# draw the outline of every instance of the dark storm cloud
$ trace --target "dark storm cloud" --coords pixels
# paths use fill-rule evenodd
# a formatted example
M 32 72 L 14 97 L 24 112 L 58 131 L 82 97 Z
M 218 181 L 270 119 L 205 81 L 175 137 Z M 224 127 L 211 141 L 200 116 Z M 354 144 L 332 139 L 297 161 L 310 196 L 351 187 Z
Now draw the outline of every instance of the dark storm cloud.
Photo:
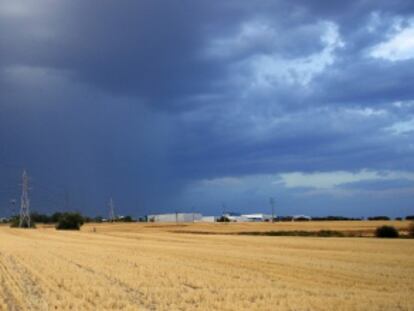
M 212 6 L 203 1 L 198 3 L 150 1 L 116 3 L 107 1 L 89 2 L 72 1 L 64 3 L 53 3 L 44 8 L 32 1 L 28 9 L 33 10 L 32 14 L 14 17 L 5 16 L 2 23 L 1 34 L 3 45 L 1 55 L 4 62 L 11 64 L 54 68 L 67 71 L 73 74 L 73 79 L 96 85 L 106 91 L 130 94 L 154 99 L 161 97 L 162 99 L 214 91 L 217 81 L 226 76 L 227 63 L 199 58 L 207 38 L 213 38 L 224 34 L 231 35 L 238 30 L 239 25 L 252 19 L 269 20 L 279 31 L 276 37 L 263 38 L 262 42 L 252 39 L 249 43 L 255 50 L 247 49 L 243 55 L 276 50 L 289 57 L 313 51 L 320 46 L 318 30 L 314 23 L 319 19 L 336 17 L 328 15 L 324 16 L 324 6 L 302 7 L 265 1 L 257 5 L 229 3 Z M 347 13 L 355 6 L 345 5 L 345 7 L 329 4 L 329 11 Z M 320 10 L 322 14 L 314 14 L 314 10 Z M 171 99 L 163 104 L 171 104 Z
M 25 166 L 31 169 L 38 185 L 58 183 L 52 192 L 62 201 L 64 191 L 71 192 L 75 202 L 88 212 L 97 213 L 111 194 L 129 212 L 136 214 L 170 209 L 190 200 L 182 197 L 195 182 L 228 176 L 237 177 L 292 172 L 382 170 L 414 171 L 414 147 L 409 134 L 414 117 L 413 58 L 394 61 L 372 56 L 372 49 L 414 23 L 414 6 L 412 1 L 228 1 L 213 4 L 209 1 L 63 1 L 4 1 L 0 2 L 0 158 L 5 176 L 9 179 Z M 252 205 L 261 193 L 252 194 L 250 185 L 243 198 Z M 286 195 L 294 195 L 296 190 L 282 189 Z M 3 195 L 3 204 L 9 199 Z
M 410 82 L 414 79 L 414 73 L 412 69 L 414 66 L 414 60 L 410 60 L 396 63 L 373 60 L 362 59 L 356 55 L 352 59 L 348 59 L 344 62 L 327 71 L 314 87 L 321 93 L 320 96 L 316 95 L 316 98 L 325 103 L 332 102 L 339 104 L 343 103 L 347 103 L 365 106 L 373 106 L 383 103 L 389 103 L 395 101 L 411 100 L 414 96 L 414 91 Z
M 213 84 L 214 79 L 223 74 L 223 66 L 200 60 L 198 55 L 205 29 L 210 23 L 227 24 L 241 17 L 230 15 L 220 16 L 220 11 L 203 3 L 151 1 L 128 1 L 121 4 L 108 1 L 73 1 L 64 3 L 53 3 L 49 6 L 40 7 L 33 1 L 29 9 L 33 9 L 33 15 L 12 18 L 5 16 L 0 36 L 3 42 L 2 59 L 9 65 L 20 65 L 52 68 L 67 71 L 74 80 L 94 85 L 107 92 L 113 92 L 120 95 L 132 95 L 145 98 L 156 104 L 160 100 L 181 95 L 197 94 Z

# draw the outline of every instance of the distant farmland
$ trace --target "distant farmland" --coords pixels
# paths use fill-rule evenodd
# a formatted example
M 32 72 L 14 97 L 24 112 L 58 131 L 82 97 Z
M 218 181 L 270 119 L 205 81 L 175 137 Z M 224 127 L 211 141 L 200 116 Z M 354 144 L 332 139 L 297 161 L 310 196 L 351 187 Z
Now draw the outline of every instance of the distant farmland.
M 146 233 L 153 232 L 165 232 L 219 234 L 233 234 L 253 232 L 286 231 L 291 231 L 300 230 L 307 231 L 330 230 L 339 231 L 345 234 L 353 236 L 360 236 L 369 237 L 373 236 L 376 228 L 383 225 L 395 226 L 402 234 L 406 234 L 410 221 L 316 221 L 294 222 L 289 221 L 287 222 L 278 222 L 272 223 L 260 222 L 256 223 L 252 222 L 226 223 L 196 223 L 192 224 L 186 223 L 179 224 L 171 223 L 151 223 L 129 224 L 113 224 L 109 226 L 106 224 L 96 224 L 83 227 L 83 231 L 93 231 L 93 227 L 100 232 L 104 232 L 108 231 L 115 232 L 119 231 L 124 232 Z
M 381 222 L 311 222 L 307 223 L 211 224 L 168 225 L 152 224 L 91 224 L 84 226 L 80 232 L 64 232 L 45 227 L 34 230 L 25 230 L 0 227 L 0 310 L 226 310 L 414 310 L 414 239 L 338 238 L 286 237 L 251 236 L 220 234 L 194 234 L 190 232 L 223 233 L 254 232 L 276 230 L 340 230 L 369 236 Z M 404 231 L 408 222 L 385 222 L 399 227 L 400 231 Z

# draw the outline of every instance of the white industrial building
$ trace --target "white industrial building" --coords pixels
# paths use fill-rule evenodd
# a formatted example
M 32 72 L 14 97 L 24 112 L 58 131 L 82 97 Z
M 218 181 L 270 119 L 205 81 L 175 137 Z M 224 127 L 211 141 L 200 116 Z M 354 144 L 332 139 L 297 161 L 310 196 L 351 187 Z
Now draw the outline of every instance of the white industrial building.
M 172 213 L 170 214 L 160 214 L 148 215 L 147 217 L 147 221 L 150 222 L 181 222 L 179 223 L 186 222 L 190 222 L 201 221 L 203 216 L 199 213 Z
M 271 215 L 263 214 L 264 213 L 248 214 L 241 214 L 230 212 L 229 213 L 225 213 L 222 215 L 231 221 L 229 222 L 256 222 L 271 221 L 272 217 Z
M 199 221 L 204 222 L 215 222 L 217 221 L 217 217 L 215 216 L 202 216 L 202 219 Z
M 256 222 L 271 221 L 272 219 L 272 215 L 262 214 L 263 213 L 258 213 L 256 214 L 246 214 L 240 215 L 247 221 L 252 222 Z
M 231 212 L 226 212 L 228 213 L 224 213 L 222 216 L 226 218 L 231 222 L 241 222 L 246 221 L 248 220 L 241 215 L 242 214 Z
M 292 221 L 299 220 L 306 220 L 310 221 L 312 218 L 310 216 L 304 215 L 296 215 L 292 217 Z
M 192 222 L 208 222 L 212 223 L 217 221 L 218 217 L 214 216 L 204 216 L 200 213 L 170 213 L 166 214 L 153 214 L 147 216 L 147 222 L 175 222 L 179 223 Z M 271 215 L 261 213 L 249 214 L 242 214 L 229 212 L 222 215 L 222 216 L 227 218 L 231 222 L 258 222 L 271 221 L 272 217 Z

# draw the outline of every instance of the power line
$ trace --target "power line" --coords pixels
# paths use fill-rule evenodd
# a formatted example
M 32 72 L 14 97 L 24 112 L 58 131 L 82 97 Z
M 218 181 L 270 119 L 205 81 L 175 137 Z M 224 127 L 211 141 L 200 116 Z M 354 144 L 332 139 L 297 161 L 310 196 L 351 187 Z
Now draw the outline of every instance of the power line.
M 29 178 L 26 172 L 26 170 L 23 171 L 22 180 L 22 190 L 21 199 L 20 218 L 19 227 L 22 227 L 27 226 L 29 229 L 31 225 L 30 212 L 30 202 L 28 193 L 29 189 Z

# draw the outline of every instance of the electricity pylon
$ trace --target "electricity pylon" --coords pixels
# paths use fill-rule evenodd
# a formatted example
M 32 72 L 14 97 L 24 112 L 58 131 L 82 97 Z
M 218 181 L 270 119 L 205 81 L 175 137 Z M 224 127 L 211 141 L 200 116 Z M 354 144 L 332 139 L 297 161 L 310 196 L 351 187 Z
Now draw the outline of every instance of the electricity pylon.
M 112 222 L 114 222 L 115 218 L 114 205 L 113 200 L 111 197 L 110 200 L 108 204 L 109 210 L 109 220 Z
M 29 178 L 26 172 L 26 170 L 23 171 L 22 180 L 22 190 L 21 199 L 20 216 L 19 227 L 23 227 L 27 226 L 29 228 L 31 227 L 30 210 L 30 202 L 28 194 L 29 188 Z
M 271 197 L 269 201 L 270 201 L 271 208 L 272 212 L 272 222 L 274 222 L 274 209 L 275 201 L 273 197 Z

